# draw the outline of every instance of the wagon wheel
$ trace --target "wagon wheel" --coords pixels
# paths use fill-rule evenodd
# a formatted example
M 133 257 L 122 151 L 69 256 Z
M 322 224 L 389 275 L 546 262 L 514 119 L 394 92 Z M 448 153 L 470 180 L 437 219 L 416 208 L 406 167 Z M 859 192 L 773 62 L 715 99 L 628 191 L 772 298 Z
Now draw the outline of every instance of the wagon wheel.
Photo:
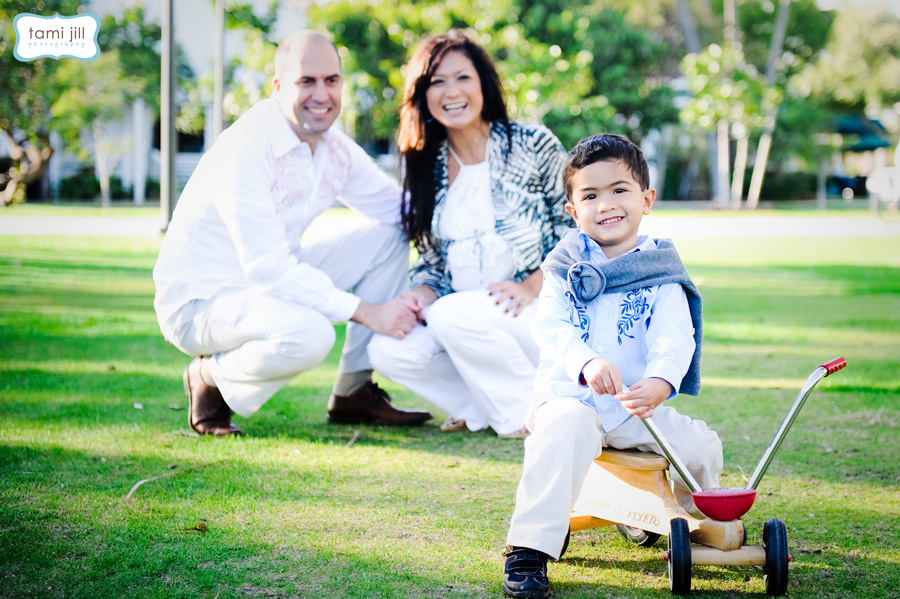
M 668 539 L 668 550 L 667 554 L 670 588 L 673 594 L 680 595 L 686 594 L 690 591 L 691 581 L 691 548 L 688 522 L 682 518 L 673 518 L 670 524 L 671 529 Z
M 616 526 L 619 533 L 625 540 L 633 544 L 645 547 L 651 547 L 660 539 L 661 535 L 634 527 L 630 527 L 623 524 L 617 524 Z
M 786 527 L 783 521 L 776 519 L 770 519 L 765 523 L 763 532 L 762 541 L 766 556 L 766 561 L 764 567 L 764 577 L 767 594 L 775 596 L 785 594 L 787 590 L 788 566 L 790 559 L 788 551 Z

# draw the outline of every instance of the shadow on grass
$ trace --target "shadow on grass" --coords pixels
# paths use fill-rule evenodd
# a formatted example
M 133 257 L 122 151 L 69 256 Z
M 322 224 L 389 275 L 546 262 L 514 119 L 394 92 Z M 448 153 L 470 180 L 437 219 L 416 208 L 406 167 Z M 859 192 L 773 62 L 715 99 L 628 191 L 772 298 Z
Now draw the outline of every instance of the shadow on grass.
M 209 450 L 217 443 L 179 439 L 174 450 L 195 445 L 196 453 L 180 461 L 174 475 L 144 484 L 127 503 L 123 498 L 135 481 L 171 471 L 164 456 L 116 455 L 101 448 L 90 451 L 0 445 L 0 475 L 8 483 L 0 493 L 0 580 L 10 597 L 61 596 L 65 597 L 191 595 L 307 597 L 438 597 L 499 594 L 499 569 L 464 566 L 452 574 L 435 565 L 434 557 L 421 563 L 415 558 L 419 549 L 443 552 L 446 533 L 479 528 L 477 543 L 451 543 L 462 555 L 447 555 L 446 560 L 484 560 L 481 547 L 503 537 L 503 508 L 489 513 L 473 510 L 470 499 L 455 487 L 479 484 L 480 469 L 443 471 L 458 479 L 439 481 L 445 493 L 422 495 L 422 487 L 435 479 L 435 470 L 411 470 L 398 477 L 330 464 L 326 455 L 297 460 L 292 467 L 249 465 L 238 454 L 221 458 Z M 591 582 L 553 582 L 559 597 L 642 595 L 668 594 L 662 543 L 647 549 L 628 546 L 621 539 L 589 545 L 577 535 L 560 565 L 590 573 Z M 806 548 L 810 529 L 789 524 L 789 544 L 796 557 L 791 569 L 791 589 L 802 589 L 807 596 L 825 596 L 832 587 L 847 593 L 858 586 L 889 584 L 890 561 L 867 555 L 853 557 L 853 538 L 841 533 L 841 545 L 827 545 L 825 551 Z M 897 523 L 874 507 L 858 502 L 833 506 L 819 515 L 855 523 L 858 536 L 870 547 L 873 533 L 890 535 Z M 763 573 L 757 568 L 694 567 L 692 577 L 698 589 L 721 583 L 740 590 L 746 583 L 758 586 Z M 632 578 L 645 577 L 646 588 L 606 583 L 604 578 L 622 579 L 622 570 Z M 512 484 L 478 500 L 486 506 L 511 493 Z M 232 450 L 244 441 L 225 440 Z M 454 518 L 451 524 L 442 523 L 442 513 Z M 751 544 L 758 543 L 758 531 L 752 532 Z M 881 545 L 898 547 L 896 538 Z M 47 586 L 62 592 L 46 594 Z M 715 595 L 729 592 L 700 590 Z M 448 594 L 451 580 L 457 590 Z
M 49 320 L 48 324 L 53 325 L 54 317 L 45 313 L 51 309 L 101 309 L 107 312 L 111 318 L 121 317 L 116 311 L 132 312 L 147 315 L 153 311 L 153 297 L 143 293 L 134 294 L 103 292 L 62 291 L 50 297 L 45 296 L 38 288 L 20 287 L 14 290 L 0 288 L 0 301 L 21 302 L 23 297 L 31 300 L 17 310 L 17 318 L 34 319 L 45 318 Z M 40 296 L 35 299 L 34 294 Z
M 21 521 L 4 525 L 4 548 L 0 549 L 0 581 L 6 598 L 43 597 L 258 597 L 298 598 L 447 597 L 448 580 L 411 561 L 402 561 L 390 556 L 343 552 L 283 533 L 275 547 L 246 534 L 241 529 L 213 524 L 204 533 L 193 529 L 204 522 L 197 517 L 161 523 L 159 516 L 147 523 L 138 509 L 131 515 L 122 510 L 117 522 L 96 523 L 83 521 L 48 520 L 41 512 L 16 510 Z M 482 588 L 486 583 L 463 575 L 463 585 Z
M 94 597 L 214 596 L 315 597 L 445 597 L 449 581 L 458 587 L 500 586 L 496 580 L 482 581 L 469 569 L 451 574 L 432 559 L 419 563 L 413 548 L 432 539 L 444 544 L 456 534 L 434 514 L 469 514 L 473 529 L 483 525 L 484 513 L 474 512 L 460 492 L 446 493 L 429 501 L 417 500 L 433 472 L 412 470 L 400 481 L 381 472 L 349 471 L 317 456 L 315 464 L 297 459 L 293 467 L 258 467 L 233 456 L 222 459 L 201 450 L 171 471 L 165 458 L 140 455 L 117 455 L 98 447 L 95 452 L 0 445 L 0 474 L 8 483 L 0 493 L 0 581 L 5 597 L 47 596 Z M 150 478 L 152 473 L 172 475 L 145 483 L 127 502 L 123 497 L 136 480 Z M 458 550 L 471 555 L 449 556 L 452 560 L 480 561 L 477 546 L 459 545 Z M 467 485 L 475 484 L 479 471 L 453 470 Z M 511 495 L 511 489 L 497 488 L 496 495 Z M 175 445 L 187 446 L 192 440 L 182 439 Z
M 102 263 L 92 261 L 92 256 L 81 256 L 76 258 L 66 257 L 61 260 L 42 260 L 29 258 L 24 262 L 18 259 L 0 258 L 0 266 L 7 268 L 35 269 L 44 272 L 56 271 L 55 276 L 66 276 L 79 272 L 86 273 L 93 277 L 112 278 L 126 277 L 137 279 L 146 279 L 151 274 L 153 263 L 134 265 L 117 264 L 106 261 Z
M 0 370 L 0 384 L 5 390 L 3 421 L 9 425 L 85 427 L 108 426 L 128 428 L 137 425 L 158 435 L 180 430 L 188 431 L 187 401 L 180 374 L 169 378 L 149 374 L 108 370 L 101 372 L 73 373 L 50 371 L 33 368 Z M 252 418 L 234 417 L 247 435 L 255 438 L 290 439 L 312 443 L 345 445 L 358 433 L 354 442 L 357 446 L 391 446 L 444 456 L 464 457 L 475 453 L 484 459 L 519 463 L 522 457 L 522 440 L 500 439 L 490 432 L 451 434 L 441 432 L 434 420 L 421 427 L 394 427 L 367 425 L 331 425 L 326 422 L 326 407 L 331 387 L 311 383 L 300 388 L 292 385 L 280 391 Z M 403 407 L 428 407 L 419 399 L 414 402 L 398 402 Z M 303 383 L 302 373 L 296 381 Z M 170 404 L 181 409 L 171 409 Z

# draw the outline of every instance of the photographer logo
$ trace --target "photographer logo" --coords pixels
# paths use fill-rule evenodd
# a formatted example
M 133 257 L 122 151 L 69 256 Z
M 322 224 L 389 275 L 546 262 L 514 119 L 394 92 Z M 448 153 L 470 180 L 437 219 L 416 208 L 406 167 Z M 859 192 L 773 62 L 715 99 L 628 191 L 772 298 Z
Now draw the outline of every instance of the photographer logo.
M 57 14 L 47 17 L 23 12 L 15 17 L 14 24 L 16 39 L 14 50 L 15 59 L 24 62 L 46 57 L 57 59 L 68 57 L 91 62 L 99 57 L 100 52 L 97 42 L 100 21 L 96 15 L 89 13 L 73 16 L 61 16 Z

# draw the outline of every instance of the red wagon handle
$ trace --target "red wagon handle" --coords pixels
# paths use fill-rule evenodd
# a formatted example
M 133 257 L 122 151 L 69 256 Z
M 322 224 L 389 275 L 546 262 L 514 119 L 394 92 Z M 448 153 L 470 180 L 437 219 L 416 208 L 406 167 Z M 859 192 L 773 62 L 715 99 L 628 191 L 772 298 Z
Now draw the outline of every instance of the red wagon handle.
M 820 367 L 825 369 L 826 371 L 825 375 L 826 377 L 842 369 L 847 366 L 847 361 L 842 357 L 838 357 L 824 364 L 820 365 Z

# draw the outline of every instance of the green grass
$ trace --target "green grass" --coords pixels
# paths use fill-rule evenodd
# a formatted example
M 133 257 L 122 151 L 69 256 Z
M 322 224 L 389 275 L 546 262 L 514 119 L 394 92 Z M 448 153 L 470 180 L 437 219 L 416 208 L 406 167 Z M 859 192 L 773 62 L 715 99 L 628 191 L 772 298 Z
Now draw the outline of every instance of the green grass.
M 251 419 L 238 419 L 248 436 L 240 439 L 197 438 L 189 434 L 180 374 L 188 359 L 164 342 L 154 321 L 150 273 L 159 241 L 143 239 L 62 237 L 0 237 L 0 597 L 113 597 L 356 597 L 439 598 L 500 597 L 501 552 L 521 466 L 522 442 L 498 439 L 493 434 L 442 434 L 434 423 L 416 429 L 325 425 L 325 405 L 337 364 L 336 350 L 321 368 L 297 378 Z M 725 485 L 737 485 L 755 466 L 803 381 L 817 364 L 842 354 L 849 367 L 819 383 L 760 486 L 761 495 L 746 519 L 751 544 L 758 544 L 763 521 L 774 516 L 787 522 L 791 554 L 789 597 L 900 597 L 900 373 L 900 239 L 688 240 L 678 246 L 703 294 L 705 306 L 704 389 L 699 398 L 676 398 L 678 409 L 710 422 L 725 444 Z M 649 550 L 626 545 L 611 528 L 575 533 L 565 558 L 549 566 L 556 597 L 670 597 L 662 544 Z M 693 594 L 699 597 L 763 596 L 762 571 L 749 567 L 694 567 Z M 428 407 L 419 399 L 387 382 L 398 405 Z M 133 485 L 150 479 L 125 500 Z
M 17 204 L 0 209 L 0 217 L 17 217 L 21 216 L 36 217 L 44 216 L 61 217 L 99 217 L 127 217 L 131 218 L 148 217 L 154 217 L 160 215 L 159 199 L 148 201 L 144 206 L 135 206 L 131 201 L 114 201 L 110 208 L 101 208 L 99 201 L 89 202 L 67 202 L 58 204 L 44 203 L 33 203 Z

